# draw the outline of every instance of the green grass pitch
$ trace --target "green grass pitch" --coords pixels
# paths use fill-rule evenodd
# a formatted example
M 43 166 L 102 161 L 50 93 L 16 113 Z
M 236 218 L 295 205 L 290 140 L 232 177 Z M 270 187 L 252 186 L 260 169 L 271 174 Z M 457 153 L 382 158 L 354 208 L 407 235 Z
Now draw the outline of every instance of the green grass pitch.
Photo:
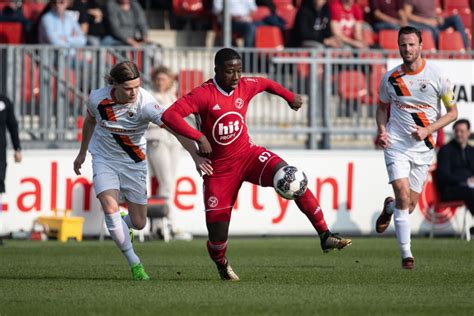
M 189 242 L 136 242 L 135 247 L 152 279 L 148 282 L 134 282 L 124 259 L 111 241 L 102 242 L 88 241 L 77 243 L 7 241 L 0 248 L 0 315 L 264 315 L 474 315 L 474 242 L 469 243 L 456 239 L 413 239 L 417 270 L 404 272 L 400 267 L 397 242 L 394 238 L 356 238 L 352 246 L 344 250 L 323 254 L 319 245 L 319 239 L 305 238 L 276 238 L 242 239 L 232 238 L 229 243 L 228 258 L 242 281 L 233 283 L 220 281 L 215 267 L 208 257 L 204 238 Z

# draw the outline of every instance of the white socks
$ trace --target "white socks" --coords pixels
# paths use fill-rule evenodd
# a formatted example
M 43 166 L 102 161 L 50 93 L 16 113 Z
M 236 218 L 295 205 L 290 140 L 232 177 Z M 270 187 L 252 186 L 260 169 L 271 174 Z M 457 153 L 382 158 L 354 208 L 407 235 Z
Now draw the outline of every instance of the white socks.
M 411 250 L 411 231 L 409 219 L 409 209 L 404 210 L 400 210 L 396 208 L 394 210 L 394 219 L 396 234 L 399 243 L 400 251 L 402 259 L 409 257 L 413 257 Z
M 110 234 L 112 239 L 114 240 L 116 244 L 125 256 L 130 266 L 140 262 L 139 257 L 135 254 L 130 238 L 129 233 L 129 229 L 125 221 L 121 217 L 119 212 L 116 212 L 112 214 L 105 214 L 105 222 Z

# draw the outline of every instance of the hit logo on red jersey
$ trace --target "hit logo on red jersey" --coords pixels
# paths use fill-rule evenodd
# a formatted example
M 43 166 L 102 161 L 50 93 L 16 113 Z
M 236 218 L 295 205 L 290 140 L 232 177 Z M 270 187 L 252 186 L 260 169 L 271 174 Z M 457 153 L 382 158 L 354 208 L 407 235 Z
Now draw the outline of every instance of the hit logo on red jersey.
M 241 134 L 243 129 L 244 124 L 244 120 L 241 114 L 237 112 L 227 112 L 216 120 L 213 126 L 212 131 L 212 135 L 215 142 L 221 145 L 228 145 L 235 141 Z

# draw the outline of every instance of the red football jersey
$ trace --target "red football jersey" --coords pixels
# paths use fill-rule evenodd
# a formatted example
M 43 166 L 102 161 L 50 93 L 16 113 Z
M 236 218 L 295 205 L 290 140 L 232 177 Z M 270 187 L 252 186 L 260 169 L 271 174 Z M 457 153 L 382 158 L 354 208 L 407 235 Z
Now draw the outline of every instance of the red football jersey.
M 189 138 L 197 139 L 202 135 L 187 125 L 184 121 L 176 116 L 185 117 L 191 114 L 196 114 L 200 117 L 201 123 L 200 130 L 208 139 L 213 149 L 210 159 L 215 163 L 223 162 L 244 154 L 253 144 L 248 133 L 248 128 L 246 122 L 246 115 L 249 103 L 254 96 L 264 91 L 281 96 L 288 102 L 292 102 L 294 97 L 291 92 L 272 80 L 258 77 L 242 77 L 237 87 L 229 93 L 220 88 L 213 78 L 209 80 L 175 102 L 164 114 L 162 119 L 165 124 L 178 133 Z

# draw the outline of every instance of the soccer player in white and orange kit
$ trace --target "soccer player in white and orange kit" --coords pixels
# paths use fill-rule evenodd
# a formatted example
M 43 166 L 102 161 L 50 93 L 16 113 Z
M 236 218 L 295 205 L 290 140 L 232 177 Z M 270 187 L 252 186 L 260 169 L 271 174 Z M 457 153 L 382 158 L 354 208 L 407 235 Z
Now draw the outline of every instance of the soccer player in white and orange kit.
M 411 247 L 409 215 L 415 208 L 434 154 L 434 150 L 437 131 L 457 119 L 457 107 L 454 101 L 452 86 L 449 80 L 434 64 L 423 59 L 421 55 L 422 44 L 421 33 L 418 29 L 409 26 L 400 28 L 398 36 L 398 44 L 403 63 L 388 72 L 382 80 L 380 88 L 380 103 L 377 109 L 376 118 L 378 129 L 377 143 L 384 148 L 385 161 L 389 179 L 394 191 L 395 198 L 389 197 L 385 199 L 382 211 L 376 222 L 376 232 L 383 233 L 389 225 L 393 213 L 396 233 L 399 244 L 402 261 L 402 268 L 411 269 L 415 268 Z M 445 105 L 446 113 L 442 116 L 440 100 Z M 390 107 L 389 119 L 387 113 Z
M 83 137 L 78 155 L 74 162 L 74 171 L 78 174 L 89 150 L 92 156 L 93 182 L 95 191 L 105 214 L 105 222 L 111 237 L 129 262 L 134 280 L 148 280 L 149 278 L 140 260 L 134 251 L 128 229 L 143 229 L 146 223 L 147 211 L 147 192 L 146 188 L 147 180 L 146 141 L 144 135 L 150 122 L 163 127 L 161 119 L 164 110 L 149 92 L 140 87 L 141 81 L 137 66 L 133 62 L 126 61 L 117 64 L 112 68 L 107 78 L 109 85 L 103 88 L 94 90 L 90 93 L 86 117 L 83 128 Z M 196 168 L 205 172 L 211 168 L 208 159 L 199 157 L 194 142 L 181 136 L 176 136 L 184 148 L 189 151 L 196 163 Z M 122 218 L 119 211 L 119 197 L 124 197 L 128 205 L 129 214 Z

